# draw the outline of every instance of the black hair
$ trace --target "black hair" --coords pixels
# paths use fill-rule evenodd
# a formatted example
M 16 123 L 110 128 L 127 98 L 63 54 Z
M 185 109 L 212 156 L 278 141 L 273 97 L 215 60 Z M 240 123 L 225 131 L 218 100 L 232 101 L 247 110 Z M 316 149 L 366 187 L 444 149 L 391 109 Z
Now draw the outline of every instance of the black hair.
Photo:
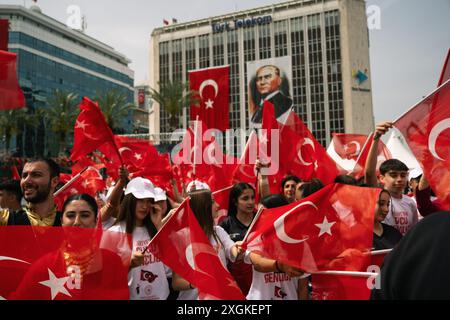
M 289 204 L 285 197 L 279 194 L 272 194 L 265 197 L 261 200 L 261 204 L 266 208 L 274 208 L 283 206 Z
M 49 158 L 40 157 L 36 157 L 27 161 L 27 163 L 44 162 L 46 163 L 49 168 L 50 176 L 50 178 L 59 177 L 60 173 L 60 167 L 53 159 Z
M 349 175 L 339 175 L 334 179 L 334 183 L 339 183 L 349 185 L 354 185 L 354 186 L 358 185 L 358 181 L 353 177 Z
M 255 192 L 254 188 L 249 184 L 247 183 L 242 182 L 234 185 L 230 192 L 229 204 L 228 211 L 228 216 L 236 216 L 237 214 L 237 204 L 239 196 L 246 190 L 249 189 L 253 190 Z
M 315 178 L 310 181 L 302 184 L 298 189 L 298 190 L 302 191 L 302 198 L 305 198 L 314 193 L 318 191 L 324 187 L 323 183 L 319 179 Z
M 385 161 L 381 164 L 381 165 L 379 169 L 381 175 L 385 175 L 388 172 L 392 170 L 395 171 L 409 171 L 409 169 L 406 165 L 406 164 L 401 161 L 397 159 L 390 159 Z
M 98 207 L 95 199 L 91 196 L 87 194 L 74 194 L 70 196 L 65 200 L 65 201 L 62 208 L 62 212 L 64 213 L 67 205 L 74 201 L 81 200 L 85 201 L 93 211 L 95 216 L 95 218 L 97 218 L 98 212 Z
M 15 180 L 9 180 L 11 181 L 7 181 L 0 184 L 0 190 L 5 191 L 6 191 L 13 194 L 19 203 L 21 200 L 23 195 L 22 192 L 20 185 L 20 182 Z
M 126 225 L 126 233 L 132 234 L 136 226 L 136 219 L 135 214 L 136 206 L 138 199 L 131 193 L 124 196 L 123 200 L 120 205 L 119 214 L 115 224 L 119 224 L 120 222 L 125 221 Z M 155 236 L 157 232 L 157 228 L 153 223 L 150 216 L 152 214 L 147 214 L 143 220 L 143 225 L 147 230 L 151 239 Z
M 288 175 L 286 176 L 282 179 L 281 185 L 283 189 L 285 185 L 288 181 L 295 181 L 297 184 L 303 181 L 298 177 L 293 175 Z

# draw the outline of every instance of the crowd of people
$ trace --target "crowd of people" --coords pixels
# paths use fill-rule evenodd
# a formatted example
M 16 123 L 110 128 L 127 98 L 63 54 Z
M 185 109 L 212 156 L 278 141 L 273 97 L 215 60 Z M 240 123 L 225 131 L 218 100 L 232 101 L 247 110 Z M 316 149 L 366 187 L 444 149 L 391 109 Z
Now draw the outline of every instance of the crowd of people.
M 73 195 L 66 199 L 61 212 L 57 211 L 54 200 L 54 194 L 58 186 L 60 170 L 58 164 L 47 158 L 31 159 L 24 164 L 20 182 L 5 182 L 0 185 L 0 226 L 24 225 L 33 226 L 67 226 L 83 228 L 95 228 L 100 223 L 104 230 L 130 234 L 132 238 L 132 253 L 127 276 L 119 273 L 112 279 L 111 286 L 120 281 L 127 281 L 129 291 L 125 298 L 137 300 L 163 300 L 168 299 L 191 300 L 198 299 L 199 293 L 193 284 L 171 270 L 147 249 L 151 241 L 181 203 L 184 197 L 190 197 L 189 205 L 198 222 L 223 264 L 228 269 L 247 299 L 254 300 L 289 299 L 309 299 L 311 295 L 310 281 L 312 276 L 304 271 L 275 259 L 271 259 L 242 249 L 241 244 L 254 219 L 259 205 L 268 208 L 281 207 L 306 198 L 325 186 L 319 179 L 304 181 L 293 175 L 284 177 L 280 194 L 271 194 L 268 177 L 259 174 L 258 188 L 247 183 L 237 183 L 231 189 L 227 216 L 217 220 L 219 207 L 208 185 L 198 182 L 188 185 L 181 196 L 177 193 L 174 199 L 170 198 L 165 190 L 158 188 L 148 179 L 141 177 L 129 178 L 127 170 L 121 166 L 117 182 L 94 197 L 84 194 Z M 337 176 L 334 182 L 381 189 L 374 213 L 372 250 L 392 249 L 409 233 L 422 217 L 431 215 L 441 209 L 439 202 L 432 198 L 430 187 L 424 175 L 416 174 L 409 180 L 409 168 L 399 159 L 390 159 L 381 164 L 378 177 L 376 173 L 376 151 L 379 138 L 392 127 L 392 122 L 378 124 L 366 165 L 364 179 L 359 181 L 350 176 Z M 108 269 L 119 263 L 102 252 L 104 261 L 109 261 Z M 152 274 L 154 279 L 149 290 L 146 274 Z M 266 165 L 257 161 L 255 166 L 258 171 Z M 379 292 L 374 297 L 393 297 Z M 91 279 L 95 272 L 88 276 L 88 270 L 85 279 Z M 15 294 L 19 294 L 23 288 L 19 287 Z M 254 200 L 258 195 L 260 199 L 259 204 Z M 384 282 L 392 276 L 387 275 Z

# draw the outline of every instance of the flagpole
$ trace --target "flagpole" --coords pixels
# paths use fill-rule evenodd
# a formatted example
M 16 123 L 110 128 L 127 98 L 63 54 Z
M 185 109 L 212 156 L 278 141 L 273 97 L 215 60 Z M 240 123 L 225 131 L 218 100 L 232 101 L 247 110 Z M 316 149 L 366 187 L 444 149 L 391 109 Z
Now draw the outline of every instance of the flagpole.
M 375 133 L 373 130 L 366 140 L 364 145 L 359 154 L 357 158 L 354 166 L 352 170 L 347 174 L 351 174 L 355 171 L 356 167 L 357 166 L 361 156 L 365 150 L 366 147 L 369 142 L 373 137 Z
M 234 187 L 234 185 L 228 187 L 212 192 L 213 196 L 214 195 L 221 192 L 225 191 Z
M 387 249 L 383 250 L 372 251 L 369 253 L 373 256 L 385 254 L 389 253 L 394 249 Z
M 362 272 L 344 271 L 331 270 L 327 271 L 323 271 L 313 272 L 310 274 L 315 275 L 342 275 L 346 276 L 363 277 L 374 277 L 378 276 L 378 273 L 366 272 Z
M 199 117 L 197 114 L 196 120 L 194 124 L 194 152 L 193 167 L 193 171 L 194 181 L 196 177 L 196 164 L 197 150 L 196 146 L 197 140 L 197 135 L 198 125 Z
M 261 205 L 257 212 L 251 224 L 248 229 L 246 234 L 242 242 L 245 242 L 252 228 L 261 214 L 264 210 L 264 207 L 262 206 Z
M 90 168 L 92 168 L 93 167 L 90 166 L 86 167 L 76 175 L 64 185 L 53 194 L 54 197 L 58 196 L 59 194 L 65 190 L 75 181 L 80 177 L 82 173 L 83 173 Z

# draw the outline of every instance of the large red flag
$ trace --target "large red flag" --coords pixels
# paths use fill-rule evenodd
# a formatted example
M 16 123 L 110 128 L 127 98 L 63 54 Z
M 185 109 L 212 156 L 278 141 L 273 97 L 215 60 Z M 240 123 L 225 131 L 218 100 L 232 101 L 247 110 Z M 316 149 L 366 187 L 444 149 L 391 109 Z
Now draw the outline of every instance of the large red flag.
M 190 108 L 190 120 L 196 120 L 198 115 L 200 121 L 203 121 L 209 129 L 217 129 L 223 131 L 229 128 L 229 66 L 224 66 L 192 71 L 189 72 L 190 89 L 198 92 L 199 105 L 192 105 Z
M 325 149 L 316 139 L 301 119 L 297 116 L 295 112 L 291 112 L 285 124 L 281 128 L 281 138 L 280 149 L 285 148 L 289 149 L 285 151 L 280 151 L 280 154 L 290 154 L 282 157 L 290 161 L 287 165 L 289 174 L 294 174 L 307 181 L 313 178 L 319 178 L 325 184 L 332 183 L 335 177 L 344 172 L 331 158 L 327 153 Z
M 336 270 L 361 271 L 368 263 L 369 255 L 364 254 L 372 249 L 374 209 L 380 190 L 376 189 L 337 184 L 331 184 L 299 202 L 272 209 L 264 209 L 249 232 L 244 244 L 249 250 L 258 252 L 265 256 L 282 261 L 288 264 L 309 272 L 324 270 Z
M 211 299 L 236 300 L 243 300 L 244 296 L 228 271 L 221 261 L 213 247 L 201 228 L 190 208 L 189 204 L 189 200 L 185 200 L 179 208 L 152 240 L 149 246 L 149 250 L 175 272 L 198 288 L 199 292 L 199 296 L 205 296 Z
M 129 299 L 129 291 L 127 283 L 127 276 L 131 252 L 125 250 L 121 244 L 129 242 L 127 234 L 105 231 L 93 228 L 12 226 L 10 227 L 0 227 L 0 296 L 6 299 L 18 300 L 106 300 Z M 116 254 L 120 249 L 121 255 Z
M 81 113 L 78 116 L 74 129 L 74 144 L 70 160 L 75 161 L 90 153 L 107 142 L 113 146 L 114 153 L 119 159 L 121 158 L 114 140 L 113 134 L 106 121 L 97 103 L 95 103 L 86 97 L 85 96 L 80 104 Z
M 95 168 L 89 167 L 79 175 L 76 175 L 63 186 L 64 189 L 56 193 L 55 202 L 59 210 L 62 210 L 62 206 L 65 200 L 70 196 L 74 194 L 80 194 L 85 193 L 90 195 L 94 197 L 98 191 L 103 191 L 106 187 L 106 182 L 100 174 Z
M 432 188 L 446 209 L 450 209 L 450 154 L 449 150 L 450 140 L 450 80 L 448 80 L 430 95 L 417 104 L 394 123 L 395 127 L 399 129 L 422 168 Z
M 349 173 L 357 179 L 362 178 L 365 174 L 365 167 L 367 159 L 369 155 L 370 150 L 373 143 L 373 132 L 367 138 L 359 155 L 355 163 L 353 169 Z M 378 145 L 377 155 L 376 174 L 379 175 L 379 168 L 383 162 L 389 159 L 392 159 L 392 154 L 384 143 L 383 141 L 379 140 Z
M 0 50 L 0 110 L 6 110 L 23 108 L 26 104 L 24 95 L 18 83 L 17 76 L 16 68 L 16 64 L 17 54 L 5 51 Z
M 8 51 L 8 46 L 9 28 L 9 21 L 4 19 L 0 19 L 0 50 L 3 51 Z

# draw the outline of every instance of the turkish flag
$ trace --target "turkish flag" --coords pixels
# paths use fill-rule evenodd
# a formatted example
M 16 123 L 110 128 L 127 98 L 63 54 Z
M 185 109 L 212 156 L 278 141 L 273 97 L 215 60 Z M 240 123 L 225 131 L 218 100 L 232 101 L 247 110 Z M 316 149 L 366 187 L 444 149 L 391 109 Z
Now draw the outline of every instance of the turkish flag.
M 231 275 L 221 261 L 196 219 L 190 208 L 188 198 L 181 205 L 152 240 L 148 248 L 154 255 L 162 261 L 176 273 L 191 283 L 199 290 L 199 297 L 205 297 L 209 299 L 234 300 L 241 300 L 245 299 L 242 293 Z
M 335 152 L 343 159 L 351 160 L 356 160 L 358 157 L 367 139 L 367 135 L 357 134 L 333 133 L 332 143 L 334 147 Z
M 444 64 L 441 74 L 438 84 L 438 86 L 442 85 L 444 83 L 448 80 L 450 79 L 450 50 L 449 48 Z
M 357 179 L 359 179 L 365 175 L 365 169 L 366 163 L 373 141 L 373 132 L 367 138 L 366 142 L 365 142 L 361 151 L 354 165 L 354 168 L 349 173 Z M 383 162 L 389 159 L 392 159 L 392 154 L 384 143 L 383 141 L 379 140 L 378 145 L 377 155 L 376 174 L 379 175 L 379 168 Z
M 77 178 L 65 184 L 62 188 L 64 188 L 62 191 L 58 192 L 55 198 L 55 203 L 57 204 L 58 210 L 62 211 L 62 206 L 65 200 L 70 196 L 74 194 L 80 194 L 85 193 L 95 197 L 97 191 L 103 191 L 106 187 L 106 182 L 100 174 L 95 168 L 90 167 L 85 171 L 80 174 L 80 175 L 72 177 L 70 180 L 75 177 Z
M 303 181 L 308 181 L 314 178 L 318 178 L 325 184 L 332 183 L 335 177 L 344 171 L 339 167 L 327 153 L 323 146 L 318 142 L 310 131 L 300 118 L 293 112 L 291 112 L 285 124 L 281 127 L 280 140 L 280 150 L 281 158 L 286 162 L 285 167 L 288 168 L 287 173 L 299 176 Z M 279 167 L 284 167 L 281 163 Z
M 190 119 L 193 120 L 199 120 L 204 122 L 209 129 L 217 129 L 223 131 L 229 128 L 229 66 L 224 66 L 192 71 L 189 72 L 190 89 L 194 91 L 198 92 L 199 105 L 190 105 Z
M 72 174 L 74 175 L 80 172 L 86 168 L 88 167 L 92 167 L 98 170 L 99 170 L 105 167 L 105 164 L 101 163 L 96 163 L 96 162 L 92 160 L 92 158 L 86 155 L 86 156 L 80 158 L 72 167 Z
M 272 209 L 264 209 L 249 232 L 246 240 L 243 245 L 251 251 L 255 251 L 270 258 L 278 260 L 311 273 L 323 270 L 336 270 L 359 271 L 367 265 L 370 258 L 366 252 L 370 251 L 372 245 L 374 210 L 380 190 L 376 189 L 337 184 L 331 184 L 299 202 Z
M 128 235 L 121 233 L 104 231 L 95 228 L 11 226 L 13 227 L 0 227 L 0 296 L 9 300 L 90 300 L 129 299 L 129 291 L 127 281 L 128 268 L 131 257 L 131 251 L 123 247 L 123 243 L 129 243 Z M 120 248 L 121 256 L 117 255 Z
M 394 126 L 399 129 L 422 168 L 424 173 L 428 180 L 432 189 L 435 193 L 446 209 L 450 209 L 450 151 L 449 147 L 450 143 L 450 80 L 448 80 L 431 94 L 412 108 L 394 123 Z
M 245 147 L 240 159 L 238 160 L 237 165 L 234 170 L 232 176 L 232 182 L 235 183 L 244 182 L 255 186 L 256 181 L 256 177 L 255 164 L 258 158 L 259 150 L 259 140 L 257 135 L 255 131 L 252 131 L 248 139 Z
M 4 19 L 0 19 L 0 51 L 8 51 L 9 25 L 9 21 Z
M 75 161 L 97 149 L 105 143 L 110 143 L 113 147 L 114 153 L 119 159 L 121 158 L 114 140 L 113 134 L 106 121 L 97 103 L 93 102 L 86 97 L 85 96 L 80 104 L 81 113 L 78 116 L 74 129 L 74 144 L 70 160 Z
M 5 51 L 0 50 L 0 110 L 7 110 L 23 108 L 26 104 L 24 95 L 18 83 L 17 77 L 16 64 L 17 54 Z

